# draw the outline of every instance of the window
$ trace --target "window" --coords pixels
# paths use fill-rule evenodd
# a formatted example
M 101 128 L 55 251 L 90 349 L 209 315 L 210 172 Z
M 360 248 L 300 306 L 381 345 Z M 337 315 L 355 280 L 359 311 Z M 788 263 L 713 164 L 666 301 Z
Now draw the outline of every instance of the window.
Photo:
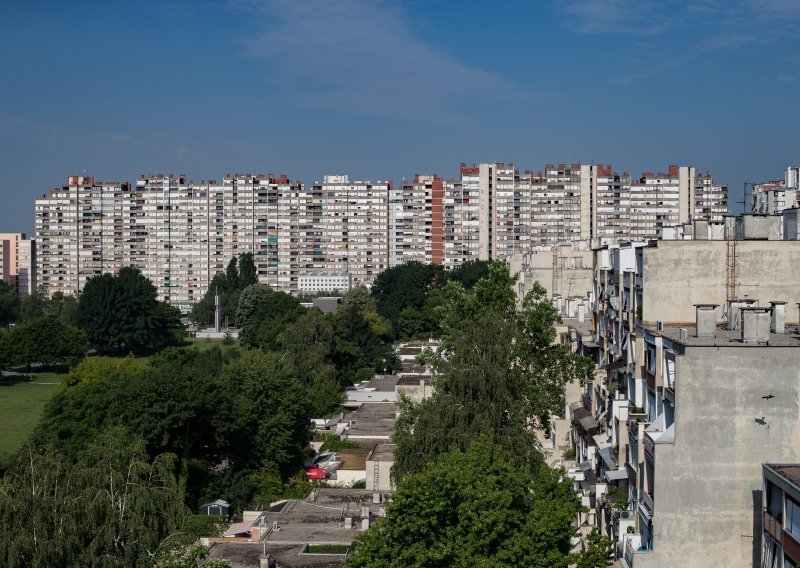
M 794 536 L 800 538 L 800 504 L 787 497 L 786 502 L 786 508 L 785 529 Z

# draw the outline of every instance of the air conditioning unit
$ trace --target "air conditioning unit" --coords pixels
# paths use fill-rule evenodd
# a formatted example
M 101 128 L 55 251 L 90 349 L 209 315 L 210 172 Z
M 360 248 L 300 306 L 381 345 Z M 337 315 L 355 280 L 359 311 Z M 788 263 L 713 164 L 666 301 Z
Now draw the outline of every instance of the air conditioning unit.
M 664 325 L 663 321 L 658 320 L 657 322 L 656 320 L 656 331 L 661 332 L 665 331 L 664 330 Z
M 351 429 L 356 429 L 357 425 L 357 421 L 353 420 L 352 420 L 348 422 L 350 430 Z

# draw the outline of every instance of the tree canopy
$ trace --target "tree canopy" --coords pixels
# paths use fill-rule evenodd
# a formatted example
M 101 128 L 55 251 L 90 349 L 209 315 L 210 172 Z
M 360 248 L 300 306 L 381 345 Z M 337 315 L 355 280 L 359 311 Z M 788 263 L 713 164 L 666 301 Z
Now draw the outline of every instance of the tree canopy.
M 243 253 L 231 259 L 225 271 L 215 274 L 203 298 L 194 305 L 191 314 L 191 319 L 202 325 L 209 325 L 213 323 L 215 311 L 215 297 L 218 292 L 220 296 L 222 317 L 232 326 L 239 325 L 236 320 L 237 310 L 239 303 L 239 298 L 242 291 L 258 282 L 257 272 L 254 262 L 252 253 Z
M 187 512 L 175 481 L 173 457 L 165 453 L 152 459 L 146 452 L 143 440 L 119 428 L 113 428 L 100 435 L 80 454 L 72 458 L 49 446 L 40 448 L 29 445 L 23 448 L 0 484 L 0 564 L 8 566 L 55 567 L 82 566 L 143 567 L 152 565 L 152 559 L 162 541 L 177 529 Z
M 101 351 L 126 349 L 135 352 L 142 352 L 161 348 L 175 340 L 172 332 L 180 327 L 178 309 L 157 301 L 157 291 L 151 282 L 136 268 L 127 267 L 120 270 L 118 275 L 104 274 L 93 277 L 88 280 L 79 298 L 77 317 L 78 326 L 87 333 L 90 343 Z
M 386 517 L 356 538 L 353 551 L 344 565 L 348 568 L 483 566 L 519 566 L 549 568 L 567 567 L 570 562 L 572 523 L 581 507 L 568 480 L 562 479 L 559 473 L 543 465 L 535 472 L 506 460 L 505 452 L 486 437 L 480 437 L 465 451 L 454 449 L 443 454 L 439 460 L 417 473 L 411 474 L 401 480 L 388 508 Z
M 82 331 L 53 316 L 45 316 L 16 326 L 9 332 L 7 340 L 3 344 L 3 348 L 9 350 L 9 360 L 16 364 L 24 365 L 30 369 L 33 364 L 41 364 L 46 368 L 50 368 L 57 364 L 74 364 L 84 357 L 89 347 L 86 334 Z

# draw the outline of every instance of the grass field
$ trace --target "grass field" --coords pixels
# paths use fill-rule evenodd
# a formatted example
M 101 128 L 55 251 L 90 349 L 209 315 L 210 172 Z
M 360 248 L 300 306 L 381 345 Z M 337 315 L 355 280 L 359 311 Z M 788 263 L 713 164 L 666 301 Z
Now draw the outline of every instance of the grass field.
M 19 447 L 21 442 L 27 438 L 36 426 L 45 405 L 59 386 L 61 379 L 61 375 L 50 373 L 43 373 L 35 376 L 32 382 L 4 379 L 0 381 L 0 464 L 7 464 Z

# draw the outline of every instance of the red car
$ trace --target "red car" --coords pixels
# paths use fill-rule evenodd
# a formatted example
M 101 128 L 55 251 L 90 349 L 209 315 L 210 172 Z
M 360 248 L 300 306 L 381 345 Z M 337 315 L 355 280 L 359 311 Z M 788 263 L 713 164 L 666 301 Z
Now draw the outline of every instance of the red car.
M 310 465 L 305 467 L 305 471 L 308 479 L 310 480 L 317 479 L 328 479 L 328 473 L 322 468 L 316 465 Z

